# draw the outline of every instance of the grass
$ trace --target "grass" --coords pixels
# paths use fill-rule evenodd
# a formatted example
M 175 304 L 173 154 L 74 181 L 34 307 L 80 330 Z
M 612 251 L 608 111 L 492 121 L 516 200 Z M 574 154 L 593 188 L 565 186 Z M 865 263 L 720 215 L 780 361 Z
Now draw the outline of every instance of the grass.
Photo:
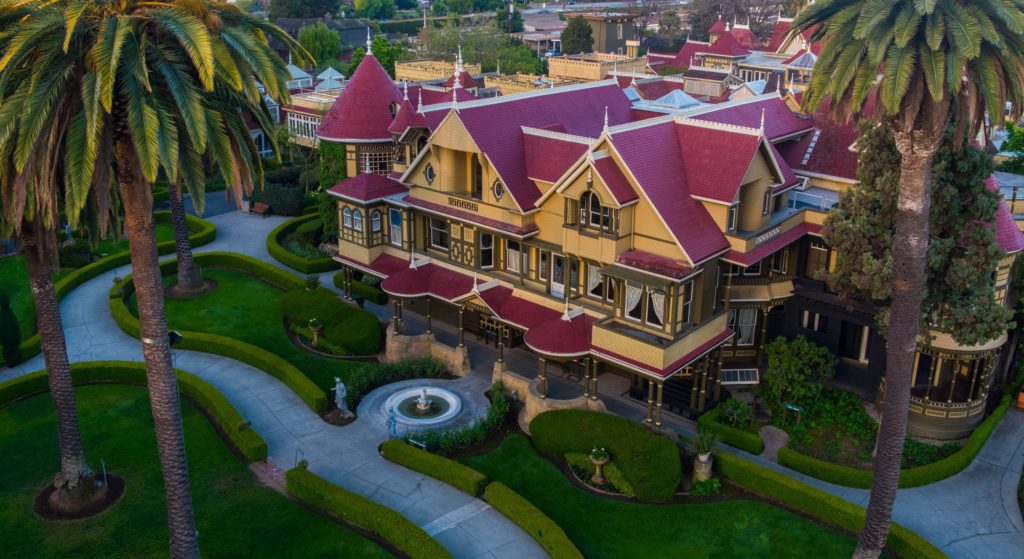
M 96 517 L 74 522 L 47 522 L 35 516 L 30 506 L 37 491 L 51 479 L 59 466 L 52 401 L 48 394 L 25 399 L 0 410 L 0 455 L 4 456 L 4 475 L 0 477 L 0 536 L 5 557 L 154 557 L 167 555 L 166 509 L 147 394 L 143 387 L 116 385 L 93 385 L 75 389 L 85 448 L 92 465 L 98 469 L 100 458 L 106 461 L 109 470 L 126 480 L 126 492 L 118 504 Z M 318 515 L 257 483 L 255 477 L 228 449 L 208 421 L 194 406 L 187 404 L 182 407 L 194 507 L 203 557 L 237 557 L 248 549 L 266 557 L 391 557 L 386 550 L 351 530 Z
M 203 268 L 203 277 L 218 282 L 218 289 L 197 298 L 186 300 L 167 299 L 165 303 L 170 328 L 216 334 L 234 338 L 270 351 L 293 364 L 322 389 L 329 392 L 334 385 L 334 376 L 341 376 L 345 381 L 359 363 L 322 357 L 299 348 L 289 338 L 283 322 L 283 300 L 285 292 L 276 287 L 238 270 L 223 268 Z M 134 294 L 128 302 L 133 314 L 137 315 Z M 175 275 L 164 277 L 164 284 L 174 282 Z
M 33 335 L 36 331 L 34 303 L 28 285 L 28 276 L 24 258 L 20 255 L 0 258 L 0 291 L 5 291 L 10 297 L 12 308 L 18 321 L 23 340 Z M 128 242 L 126 238 L 117 243 L 110 240 L 101 240 L 98 247 L 94 254 L 99 257 L 128 250 Z M 159 222 L 156 226 L 157 242 L 173 240 L 173 230 L 170 224 Z M 55 281 L 67 274 L 70 269 L 61 269 L 54 277 Z
M 605 498 L 587 493 L 570 483 L 556 466 L 538 455 L 525 435 L 512 435 L 497 449 L 484 455 L 460 459 L 463 463 L 508 486 L 527 499 L 556 522 L 588 558 L 675 557 L 701 558 L 766 557 L 844 557 L 850 555 L 856 545 L 853 538 L 785 510 L 760 501 L 735 500 L 701 504 L 648 505 Z

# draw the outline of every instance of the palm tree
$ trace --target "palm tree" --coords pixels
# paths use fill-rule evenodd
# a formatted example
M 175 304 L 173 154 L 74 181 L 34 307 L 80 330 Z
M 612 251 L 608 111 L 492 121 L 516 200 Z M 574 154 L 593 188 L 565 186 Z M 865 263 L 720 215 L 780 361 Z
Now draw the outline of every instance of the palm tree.
M 266 42 L 271 36 L 292 49 L 294 58 L 305 61 L 305 52 L 279 28 L 246 15 L 232 5 L 200 0 L 174 0 L 169 2 L 77 0 L 0 0 L 0 155 L 11 157 L 17 173 L 31 167 L 40 154 L 49 154 L 58 164 L 66 185 L 65 210 L 70 217 L 78 214 L 92 190 L 109 207 L 109 181 L 116 180 L 124 211 L 136 289 L 142 347 L 159 454 L 167 498 L 170 550 L 173 557 L 197 557 L 198 553 L 176 382 L 172 364 L 155 236 L 151 185 L 161 170 L 170 182 L 195 186 L 204 153 L 214 160 L 238 197 L 262 180 L 262 163 L 242 116 L 249 117 L 268 133 L 273 129 L 258 84 L 277 100 L 287 101 L 287 68 Z
M 177 276 L 176 289 L 182 294 L 195 293 L 201 285 L 201 279 L 194 261 L 189 239 L 184 202 L 184 194 L 179 184 L 169 180 L 169 199 L 177 260 Z M 194 205 L 198 202 L 193 197 Z
M 866 520 L 853 557 L 878 557 L 885 544 L 898 483 L 906 427 L 913 361 L 922 317 L 920 312 L 928 241 L 932 161 L 943 139 L 943 132 L 952 120 L 961 142 L 982 126 L 986 112 L 995 124 L 1002 121 L 1007 100 L 1017 115 L 1024 104 L 1024 6 L 1023 0 L 831 0 L 811 6 L 794 22 L 794 33 L 814 29 L 811 39 L 824 41 L 804 103 L 811 110 L 829 99 L 832 116 L 844 120 L 862 113 L 870 97 L 878 100 L 875 116 L 891 129 L 902 158 L 897 220 L 893 240 L 893 286 L 887 337 L 884 409 L 874 462 L 874 477 Z

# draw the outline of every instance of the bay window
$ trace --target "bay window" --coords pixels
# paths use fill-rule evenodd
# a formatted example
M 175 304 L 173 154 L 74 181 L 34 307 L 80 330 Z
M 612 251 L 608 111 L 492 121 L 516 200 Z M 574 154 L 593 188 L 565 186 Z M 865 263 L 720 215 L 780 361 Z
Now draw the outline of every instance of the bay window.
M 754 342 L 754 337 L 757 319 L 757 309 L 750 308 L 748 309 L 730 309 L 728 316 L 728 326 L 736 333 L 735 342 L 737 346 L 751 346 Z

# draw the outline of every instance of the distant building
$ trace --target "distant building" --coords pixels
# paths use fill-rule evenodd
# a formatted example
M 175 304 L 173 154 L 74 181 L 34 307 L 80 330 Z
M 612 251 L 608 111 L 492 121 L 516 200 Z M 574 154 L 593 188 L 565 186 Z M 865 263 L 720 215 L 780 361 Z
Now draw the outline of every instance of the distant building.
M 599 53 L 595 52 L 573 55 L 566 55 L 548 58 L 548 75 L 555 78 L 563 78 L 584 81 L 595 81 L 603 79 L 614 71 L 634 72 L 642 74 L 650 71 L 647 56 L 631 57 L 623 55 Z
M 279 18 L 273 22 L 292 37 L 297 39 L 301 28 L 314 25 L 321 22 L 338 33 L 343 49 L 353 49 L 364 44 L 368 33 L 372 28 L 372 24 L 369 20 L 362 18 L 347 18 L 343 19 L 325 18 Z M 271 45 L 283 59 L 288 59 L 289 54 L 284 45 L 272 40 Z
M 581 83 L 584 80 L 560 77 L 555 77 L 533 74 L 515 73 L 517 74 L 507 74 L 489 75 L 484 77 L 485 87 L 498 89 L 502 96 L 531 91 Z
M 637 15 L 621 13 L 566 13 L 565 18 L 582 17 L 592 29 L 593 45 L 594 52 L 610 54 L 616 54 L 634 57 L 638 55 L 639 41 L 636 35 L 634 24 Z
M 415 59 L 417 60 L 398 61 L 395 65 L 395 80 L 400 81 L 407 81 L 411 83 L 444 80 L 449 79 L 452 75 L 453 63 L 448 61 L 427 59 Z M 470 75 L 480 75 L 482 71 L 480 64 L 471 64 L 463 63 L 463 71 Z

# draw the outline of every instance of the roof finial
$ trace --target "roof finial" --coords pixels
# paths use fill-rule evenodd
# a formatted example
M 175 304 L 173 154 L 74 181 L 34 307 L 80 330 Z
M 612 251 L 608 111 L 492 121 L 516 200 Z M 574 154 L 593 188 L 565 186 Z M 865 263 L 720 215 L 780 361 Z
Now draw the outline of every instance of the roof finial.
M 372 174 L 370 162 L 370 158 L 367 156 L 364 160 L 364 173 L 367 174 Z
M 500 58 L 498 58 L 496 62 L 497 65 L 496 72 L 499 77 L 501 75 L 500 62 Z
M 759 128 L 762 133 L 763 134 L 765 130 L 765 110 L 766 109 L 762 108 L 760 120 L 760 124 Z
M 461 43 L 458 47 L 458 55 L 456 65 L 456 75 L 460 74 L 464 71 L 463 60 L 461 49 Z
M 403 79 L 403 99 L 404 101 L 408 101 L 408 81 L 407 79 Z
M 425 112 L 423 106 L 422 89 L 422 85 L 418 90 L 418 107 L 417 112 L 422 115 L 426 113 Z
M 454 85 L 451 91 L 452 96 L 451 101 L 451 110 L 457 113 L 459 112 L 457 99 L 458 95 L 457 94 L 457 90 L 459 89 L 460 85 L 458 80 L 456 80 Z
M 410 247 L 410 263 L 409 267 L 415 269 L 416 267 L 415 253 L 413 247 Z
M 608 133 L 609 129 L 609 125 L 608 108 L 606 104 L 605 109 L 603 128 L 603 133 Z
M 366 55 L 373 56 L 372 49 L 372 39 L 371 30 L 368 26 L 367 31 L 367 39 L 366 44 L 367 48 Z

